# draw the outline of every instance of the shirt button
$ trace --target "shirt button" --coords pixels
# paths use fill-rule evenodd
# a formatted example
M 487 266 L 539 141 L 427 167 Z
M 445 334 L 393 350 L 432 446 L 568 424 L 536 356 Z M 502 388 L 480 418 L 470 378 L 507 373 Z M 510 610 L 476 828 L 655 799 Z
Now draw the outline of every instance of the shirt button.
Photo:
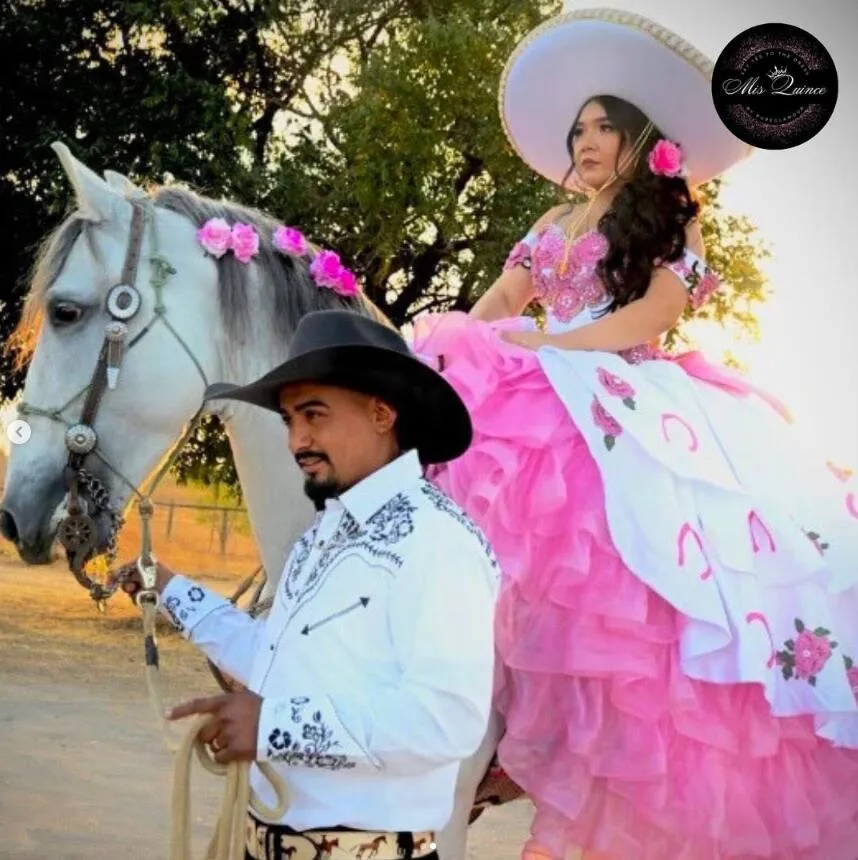
M 275 646 L 276 645 L 272 644 L 269 647 L 269 649 L 272 653 L 275 649 Z

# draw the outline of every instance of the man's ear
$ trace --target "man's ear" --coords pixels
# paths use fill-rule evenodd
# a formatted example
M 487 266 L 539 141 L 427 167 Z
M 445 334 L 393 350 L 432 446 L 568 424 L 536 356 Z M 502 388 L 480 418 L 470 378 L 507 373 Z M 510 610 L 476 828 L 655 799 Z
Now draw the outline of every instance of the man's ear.
M 385 401 L 375 396 L 372 403 L 372 416 L 375 428 L 380 435 L 391 431 L 395 424 L 398 414 L 395 408 Z

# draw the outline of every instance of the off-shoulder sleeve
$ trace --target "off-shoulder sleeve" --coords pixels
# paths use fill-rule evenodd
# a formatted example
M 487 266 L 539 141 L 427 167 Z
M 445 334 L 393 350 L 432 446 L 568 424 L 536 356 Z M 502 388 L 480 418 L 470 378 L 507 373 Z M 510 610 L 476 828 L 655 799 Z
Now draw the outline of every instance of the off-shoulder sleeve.
M 705 261 L 689 249 L 685 248 L 682 257 L 675 261 L 662 263 L 663 267 L 674 273 L 682 282 L 688 291 L 692 307 L 698 309 L 720 287 L 721 283 L 718 277 Z
M 510 270 L 518 266 L 521 266 L 527 269 L 531 269 L 531 256 L 538 238 L 536 232 L 530 232 L 513 247 L 503 267 L 504 271 Z

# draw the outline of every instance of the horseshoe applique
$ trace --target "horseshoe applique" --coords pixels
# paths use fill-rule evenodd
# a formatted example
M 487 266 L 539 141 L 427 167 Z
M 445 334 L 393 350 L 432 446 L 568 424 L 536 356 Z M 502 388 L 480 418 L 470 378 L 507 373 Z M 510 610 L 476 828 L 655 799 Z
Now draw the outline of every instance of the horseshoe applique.
M 769 546 L 769 550 L 774 553 L 776 550 L 775 542 L 771 533 L 762 521 L 756 512 L 752 510 L 748 515 L 747 520 L 751 538 L 752 547 L 755 554 L 759 553 L 761 548 L 760 544 L 757 539 L 757 532 L 761 531 Z
M 688 449 L 692 453 L 698 450 L 699 445 L 697 437 L 691 426 L 680 416 L 673 413 L 664 413 L 662 416 L 662 431 L 665 441 L 672 442 L 668 430 L 668 425 L 672 422 L 678 423 L 684 427 L 689 440 Z
M 687 541 L 690 536 L 694 541 L 706 561 L 706 567 L 699 575 L 701 580 L 707 580 L 712 574 L 712 569 L 706 557 L 701 536 L 689 523 L 685 523 L 680 530 L 677 541 L 678 551 L 677 563 L 681 566 L 685 567 L 685 550 Z
M 858 501 L 857 503 L 855 493 L 851 492 L 846 495 L 846 506 L 847 510 L 852 517 L 858 519 Z
M 751 612 L 746 617 L 746 623 L 750 625 L 754 622 L 760 622 L 765 629 L 770 645 L 771 653 L 766 665 L 770 670 L 776 664 L 776 653 L 773 636 L 768 622 L 766 618 L 762 613 L 756 612 Z

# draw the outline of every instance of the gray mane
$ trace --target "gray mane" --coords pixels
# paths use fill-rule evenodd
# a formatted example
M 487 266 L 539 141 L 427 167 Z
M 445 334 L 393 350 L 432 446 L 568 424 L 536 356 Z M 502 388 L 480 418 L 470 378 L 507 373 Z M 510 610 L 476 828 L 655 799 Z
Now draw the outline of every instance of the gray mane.
M 220 306 L 223 323 L 231 338 L 242 338 L 250 318 L 251 307 L 260 301 L 260 286 L 263 291 L 263 300 L 268 303 L 275 334 L 288 336 L 303 316 L 312 311 L 336 309 L 349 309 L 366 316 L 380 317 L 380 313 L 362 295 L 358 298 L 345 298 L 328 289 L 319 289 L 310 276 L 307 262 L 275 251 L 272 242 L 272 233 L 281 223 L 261 211 L 227 201 L 217 201 L 203 197 L 188 189 L 177 186 L 159 187 L 152 196 L 156 205 L 186 218 L 199 227 L 212 218 L 222 218 L 231 224 L 240 222 L 252 225 L 260 235 L 259 255 L 254 258 L 255 267 L 238 262 L 232 254 L 227 254 L 218 261 Z M 259 282 L 251 287 L 254 269 Z
M 178 214 L 199 227 L 211 218 L 221 217 L 231 224 L 241 222 L 252 225 L 260 235 L 260 248 L 252 266 L 240 263 L 229 253 L 218 261 L 220 313 L 225 330 L 232 340 L 239 342 L 248 334 L 252 307 L 258 312 L 261 301 L 276 335 L 289 337 L 302 317 L 313 310 L 348 309 L 392 326 L 380 310 L 361 293 L 355 298 L 345 298 L 326 288 L 318 288 L 310 276 L 308 261 L 277 252 L 272 246 L 272 233 L 280 223 L 263 212 L 228 201 L 214 201 L 181 186 L 158 186 L 149 195 L 155 206 Z M 75 244 L 82 235 L 94 253 L 93 232 L 95 226 L 73 213 L 46 238 L 36 259 L 30 291 L 20 323 L 11 339 L 10 346 L 19 353 L 19 360 L 26 360 L 35 345 L 35 336 L 41 324 L 41 314 L 45 295 L 61 272 Z

